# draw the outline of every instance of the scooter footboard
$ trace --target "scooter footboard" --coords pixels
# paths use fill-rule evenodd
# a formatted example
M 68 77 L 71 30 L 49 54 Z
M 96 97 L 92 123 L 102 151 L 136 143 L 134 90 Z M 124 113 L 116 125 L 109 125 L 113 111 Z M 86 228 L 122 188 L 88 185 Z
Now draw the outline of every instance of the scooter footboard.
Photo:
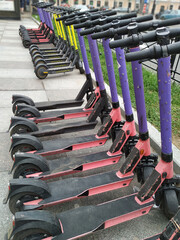
M 81 237 L 98 230 L 107 228 L 112 226 L 129 220 L 148 213 L 155 201 L 151 200 L 142 204 L 138 204 L 136 200 L 136 193 L 128 196 L 111 201 L 98 205 L 94 206 L 90 206 L 82 207 L 61 213 L 57 215 L 62 226 L 63 230 L 62 234 L 52 239 L 62 240 Z
M 158 188 L 164 180 L 163 178 L 162 180 L 161 173 L 159 173 L 155 168 L 154 170 L 145 183 L 141 188 L 139 192 L 138 193 L 137 197 L 140 201 L 144 201 L 152 197 L 155 193 Z

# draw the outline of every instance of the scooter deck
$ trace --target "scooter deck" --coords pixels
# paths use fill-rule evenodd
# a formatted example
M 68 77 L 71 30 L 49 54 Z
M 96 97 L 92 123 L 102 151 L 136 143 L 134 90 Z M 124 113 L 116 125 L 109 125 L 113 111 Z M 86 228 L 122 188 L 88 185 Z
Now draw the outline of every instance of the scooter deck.
M 39 131 L 31 132 L 30 135 L 38 137 L 49 136 L 60 134 L 70 133 L 73 132 L 87 130 L 94 129 L 98 122 L 99 121 L 89 122 L 85 121 L 81 121 L 73 123 L 69 123 L 63 122 L 63 124 L 48 125 L 44 125 L 39 127 Z
M 81 156 L 77 157 L 67 157 L 62 158 L 48 161 L 48 165 L 50 170 L 49 172 L 45 172 L 39 175 L 38 174 L 38 178 L 46 179 L 47 178 L 48 180 L 48 176 L 53 175 L 56 177 L 69 174 L 76 172 L 84 171 L 96 168 L 101 167 L 108 165 L 115 164 L 119 161 L 122 156 L 121 154 L 110 156 L 107 153 L 107 151 L 103 151 L 105 152 L 100 152 Z M 31 175 L 28 176 L 31 177 Z
M 133 179 L 134 175 L 134 174 L 124 177 L 121 178 L 117 176 L 117 171 L 109 171 L 111 172 L 107 172 L 100 174 L 93 175 L 86 177 L 81 177 L 77 178 L 75 177 L 48 183 L 47 182 L 48 188 L 49 193 L 50 192 L 51 196 L 44 199 L 37 204 L 33 204 L 31 203 L 35 201 L 30 202 L 26 202 L 23 206 L 23 210 L 26 210 L 45 207 L 49 205 L 52 205 L 63 202 L 68 201 L 82 197 L 85 197 L 98 194 L 109 191 L 124 187 L 127 187 Z M 37 183 L 42 180 L 34 180 L 38 182 Z
M 160 234 L 157 234 L 157 235 L 144 239 L 145 240 L 158 240 L 160 236 Z
M 39 117 L 32 118 L 36 120 L 34 121 L 41 122 L 45 122 L 47 120 L 48 122 L 48 119 L 53 120 L 57 119 L 58 120 L 63 119 L 61 120 L 65 119 L 72 118 L 76 116 L 79 117 L 77 116 L 81 117 L 84 116 L 84 117 L 89 115 L 92 111 L 93 110 L 90 110 L 84 111 L 83 108 L 79 108 L 81 109 L 73 109 L 61 111 L 51 111 L 41 112 L 41 116 Z
M 37 102 L 35 103 L 35 107 L 39 110 L 47 110 L 49 109 L 64 108 L 77 106 L 81 106 L 84 101 L 82 98 L 82 100 L 78 100 L 72 99 L 72 100 L 56 101 L 51 101 L 41 102 Z
M 147 202 L 142 204 L 138 204 L 135 198 L 137 194 L 133 194 L 128 196 L 113 200 L 99 205 L 93 206 L 87 206 L 78 208 L 57 214 L 57 218 L 59 219 L 61 225 L 61 229 L 63 233 L 53 238 L 53 240 L 62 240 L 73 239 L 84 236 L 95 231 L 107 228 L 112 226 L 138 217 L 147 214 L 152 207 L 154 203 L 152 199 Z
M 43 149 L 34 152 L 43 156 L 45 156 L 52 155 L 60 153 L 72 151 L 81 149 L 91 147 L 102 145 L 110 138 L 108 137 L 98 139 L 95 135 L 86 135 L 88 136 L 83 136 L 75 138 L 71 138 L 55 140 L 45 141 L 42 142 L 43 148 Z

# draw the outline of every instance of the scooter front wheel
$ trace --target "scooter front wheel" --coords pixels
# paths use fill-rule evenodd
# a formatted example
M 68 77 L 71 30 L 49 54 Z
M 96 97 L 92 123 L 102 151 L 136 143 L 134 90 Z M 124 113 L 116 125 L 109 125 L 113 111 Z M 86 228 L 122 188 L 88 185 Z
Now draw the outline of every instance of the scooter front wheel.
M 13 176 L 13 178 L 26 178 L 27 175 L 33 174 L 38 172 L 42 172 L 42 171 L 39 167 L 34 164 L 30 164 L 26 163 L 28 164 L 23 164 L 18 166 L 14 171 Z
M 30 201 L 32 201 L 38 199 L 39 199 L 39 197 L 36 193 L 28 192 L 21 192 L 16 194 L 11 197 L 10 196 L 9 203 L 9 208 L 12 214 L 14 214 L 19 211 L 22 211 L 23 203 Z
M 37 239 L 36 240 L 44 239 L 51 236 L 48 232 L 43 229 L 38 229 L 34 228 L 30 229 L 28 228 L 27 230 L 23 230 L 17 233 L 13 236 L 12 240 L 30 240 L 35 239 L 33 240 Z
M 141 184 L 144 184 L 145 182 L 151 174 L 153 172 L 154 168 L 155 167 L 143 167 L 142 172 L 141 180 Z
M 36 150 L 35 147 L 29 144 L 20 144 L 16 146 L 11 150 L 11 157 L 13 160 L 13 156 L 16 154 L 14 153 L 21 152 L 27 152 L 31 151 Z
M 163 195 L 162 201 L 161 204 L 161 208 L 162 208 L 165 215 L 168 219 L 170 219 L 177 213 L 179 205 L 177 195 L 175 190 L 171 189 L 166 189 L 168 190 L 164 190 Z

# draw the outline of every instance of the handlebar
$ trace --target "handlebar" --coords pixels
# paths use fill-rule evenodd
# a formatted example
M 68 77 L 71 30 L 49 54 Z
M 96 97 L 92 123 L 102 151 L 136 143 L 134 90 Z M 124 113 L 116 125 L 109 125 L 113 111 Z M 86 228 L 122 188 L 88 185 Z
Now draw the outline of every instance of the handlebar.
M 94 20 L 100 18 L 102 16 L 111 16 L 116 14 L 116 11 L 112 10 L 107 10 L 109 11 L 99 11 L 97 15 L 97 12 L 96 14 L 92 14 L 86 15 L 86 16 L 82 18 L 78 18 L 68 21 L 65 22 L 66 25 L 70 25 L 75 24 L 74 27 L 76 29 L 81 28 L 83 27 L 85 22 L 88 20 Z
M 98 32 L 92 35 L 93 39 L 103 38 L 106 37 L 111 38 L 109 37 L 114 37 L 115 33 L 116 33 L 115 29 L 118 28 L 122 27 L 127 28 L 127 25 L 131 23 L 132 22 L 139 22 L 148 21 L 152 19 L 154 17 L 151 15 L 145 15 L 147 16 L 133 18 L 114 22 L 101 26 L 96 26 L 96 28 L 94 29 L 87 29 L 90 31 L 85 31 L 87 30 L 80 32 L 83 34 L 84 32 L 89 34 L 91 33 Z
M 77 28 L 81 28 L 85 27 L 85 28 L 97 26 L 95 25 L 103 25 L 107 23 L 112 22 L 114 20 L 119 20 L 135 17 L 138 15 L 135 12 L 122 15 L 116 15 L 115 14 L 117 13 L 114 11 L 111 13 L 113 14 L 110 16 L 107 15 L 103 16 L 100 18 L 100 16 L 96 19 L 92 21 L 90 21 L 90 20 L 83 23 L 78 24 L 74 26 L 77 30 Z M 112 15 L 114 15 L 116 16 L 112 16 Z
M 60 17 L 59 20 L 65 20 L 69 18 L 72 18 L 76 16 L 80 16 L 84 14 L 89 13 L 97 12 L 99 10 L 97 9 L 90 9 L 90 10 L 79 12 L 81 11 L 76 11 L 75 13 L 69 14 L 70 15 Z
M 137 52 L 127 53 L 125 56 L 127 62 L 132 61 L 142 60 L 147 59 L 158 59 L 164 57 L 166 57 L 173 54 L 177 54 L 180 53 L 180 42 L 177 42 L 175 43 L 163 46 L 158 45 L 150 47 L 151 48 L 147 49 Z
M 160 21 L 162 20 L 156 21 L 155 19 L 155 21 L 139 23 L 136 23 L 136 25 L 134 25 L 135 28 L 136 26 L 136 31 L 139 32 L 145 31 L 153 29 L 157 29 L 159 27 L 165 26 L 169 26 L 173 25 L 180 24 L 180 18 L 177 18 L 168 20 Z M 103 31 L 99 37 L 97 34 L 97 38 L 100 38 L 107 37 L 111 38 L 115 36 L 115 34 L 119 35 L 123 35 L 128 34 L 129 30 L 129 26 L 125 26 L 117 29 L 109 29 L 109 31 L 104 32 Z M 95 34 L 91 36 L 95 39 L 96 35 Z M 133 29 L 133 25 L 132 27 Z
M 113 41 L 109 44 L 110 48 L 114 48 L 121 47 L 121 48 L 126 47 L 134 47 L 146 42 L 152 42 L 157 41 L 158 37 L 159 36 L 164 34 L 164 37 L 168 35 L 170 39 L 178 36 L 180 36 L 180 28 L 176 28 L 168 29 L 168 32 L 166 28 L 159 28 L 157 30 L 142 34 L 136 35 L 135 34 L 130 37 L 127 38 L 114 41 Z

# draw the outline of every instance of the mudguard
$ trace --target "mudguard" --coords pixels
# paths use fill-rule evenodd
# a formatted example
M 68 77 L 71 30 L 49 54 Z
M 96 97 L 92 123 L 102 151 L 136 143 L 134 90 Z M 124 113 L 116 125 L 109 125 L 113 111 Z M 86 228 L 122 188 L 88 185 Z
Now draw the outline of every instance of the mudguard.
M 15 225 L 11 233 L 8 237 L 8 239 L 10 239 L 18 233 L 29 229 L 43 229 L 46 231 L 44 232 L 49 232 L 50 235 L 54 236 L 58 235 L 62 233 L 61 226 L 58 219 L 55 215 L 48 211 L 40 210 L 35 210 L 37 211 L 33 211 L 23 212 L 25 211 L 15 213 Z
M 43 59 L 38 59 L 34 61 L 34 66 L 38 65 L 40 61 L 42 63 L 43 62 L 46 66 L 47 62 Z
M 42 144 L 36 137 L 26 134 L 16 134 L 12 136 L 11 139 L 12 142 L 10 147 L 10 151 L 15 147 L 18 145 L 23 144 L 27 144 L 33 146 L 36 150 L 40 150 L 43 149 L 43 145 Z
M 33 100 L 27 96 L 23 95 L 15 94 L 13 95 L 12 96 L 12 103 L 16 102 L 17 101 L 21 101 L 25 102 L 29 105 L 35 106 L 35 104 Z
M 23 153 L 19 152 L 21 153 L 16 153 L 14 157 L 14 163 L 10 171 L 11 174 L 13 170 L 17 167 L 24 164 L 31 164 L 35 165 L 40 168 L 42 172 L 45 172 L 50 171 L 49 165 L 47 160 L 43 157 L 40 155 L 33 154 L 29 153 Z
M 3 203 L 6 204 L 9 199 L 17 194 L 25 192 L 31 193 L 35 193 L 36 194 L 42 198 L 44 198 L 43 199 L 51 196 L 51 195 L 48 188 L 48 184 L 44 181 L 37 179 L 24 178 L 23 180 L 21 179 L 11 179 L 9 182 L 9 186 L 8 184 L 9 191 L 6 199 L 4 199 Z
M 15 115 L 19 116 L 18 115 L 21 113 L 19 112 L 26 111 L 27 111 L 31 113 L 36 117 L 40 117 L 41 115 L 39 111 L 36 107 L 24 104 L 17 104 Z
M 32 56 L 36 55 L 34 54 L 39 54 L 42 55 L 42 52 L 40 50 L 36 50 L 36 52 L 35 53 L 34 52 Z
M 32 121 L 26 118 L 15 116 L 13 117 L 11 117 L 10 125 L 9 127 L 9 131 L 14 127 L 18 126 L 19 125 L 24 125 L 28 127 L 32 130 L 32 132 L 38 131 L 39 130 L 36 124 Z

